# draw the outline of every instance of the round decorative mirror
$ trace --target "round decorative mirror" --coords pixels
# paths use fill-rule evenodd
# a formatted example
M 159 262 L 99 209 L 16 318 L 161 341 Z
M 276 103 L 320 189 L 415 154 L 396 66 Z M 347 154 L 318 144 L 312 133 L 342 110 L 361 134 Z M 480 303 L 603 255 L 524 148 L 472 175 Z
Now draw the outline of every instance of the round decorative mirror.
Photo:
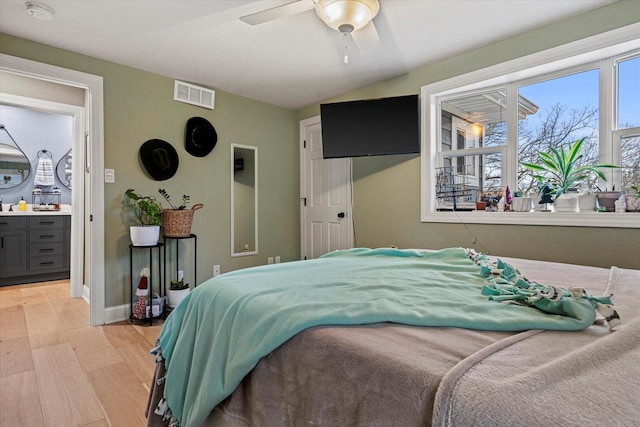
M 72 150 L 69 150 L 59 161 L 56 167 L 56 172 L 58 179 L 62 185 L 63 185 L 71 190 L 72 184 Z
M 6 189 L 15 187 L 26 181 L 30 173 L 30 162 L 24 153 L 17 148 L 10 145 L 0 143 L 0 189 Z

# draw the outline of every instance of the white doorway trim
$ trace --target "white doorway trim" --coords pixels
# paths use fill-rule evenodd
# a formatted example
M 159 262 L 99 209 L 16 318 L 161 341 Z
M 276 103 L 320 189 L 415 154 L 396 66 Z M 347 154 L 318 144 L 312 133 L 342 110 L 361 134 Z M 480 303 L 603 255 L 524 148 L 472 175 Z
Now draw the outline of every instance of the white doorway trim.
M 85 137 L 85 108 L 80 106 L 72 105 L 3 93 L 0 93 L 0 103 L 7 105 L 23 107 L 39 111 L 71 116 L 73 121 L 72 132 L 72 153 L 83 153 L 85 149 L 84 145 Z M 83 216 L 77 216 L 72 214 L 70 269 L 70 279 L 71 283 L 70 296 L 74 298 L 83 296 L 84 280 L 83 270 L 84 266 L 77 264 L 83 259 L 82 252 L 84 237 Z M 80 178 L 84 176 L 82 163 L 77 161 L 72 164 L 71 206 L 84 213 L 84 179 Z
M 83 149 L 84 157 L 84 167 L 90 171 L 90 187 L 89 214 L 93 219 L 84 239 L 89 239 L 90 247 L 88 255 L 90 270 L 88 274 L 90 289 L 90 325 L 104 325 L 105 317 L 105 268 L 104 245 L 104 182 L 102 178 L 104 174 L 104 138 L 103 77 L 3 54 L 0 54 L 0 70 L 24 76 L 61 84 L 82 88 L 86 90 L 85 119 L 87 133 Z M 76 212 L 82 207 L 73 205 L 72 218 L 84 218 L 85 212 Z
M 306 200 L 306 181 L 307 175 L 305 157 L 305 148 L 306 128 L 322 121 L 319 115 L 300 121 L 299 131 L 300 131 L 299 143 L 300 153 L 300 228 L 301 243 L 300 248 L 300 259 L 306 259 L 306 251 L 307 237 L 305 229 L 307 219 L 305 206 Z

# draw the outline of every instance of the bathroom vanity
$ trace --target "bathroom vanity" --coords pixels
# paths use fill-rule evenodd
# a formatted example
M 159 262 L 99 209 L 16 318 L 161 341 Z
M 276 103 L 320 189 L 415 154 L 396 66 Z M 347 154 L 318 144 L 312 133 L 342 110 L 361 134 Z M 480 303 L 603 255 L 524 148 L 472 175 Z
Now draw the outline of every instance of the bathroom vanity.
M 71 212 L 35 212 L 30 210 L 26 212 L 17 212 L 0 214 L 0 286 L 30 283 L 52 280 L 68 279 L 70 276 Z

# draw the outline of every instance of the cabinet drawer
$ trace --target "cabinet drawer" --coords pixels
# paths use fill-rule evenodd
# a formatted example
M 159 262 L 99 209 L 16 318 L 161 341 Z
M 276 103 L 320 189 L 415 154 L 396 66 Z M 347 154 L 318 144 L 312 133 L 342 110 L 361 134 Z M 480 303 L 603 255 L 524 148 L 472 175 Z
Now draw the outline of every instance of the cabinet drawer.
M 14 217 L 4 216 L 0 216 L 0 230 L 9 230 L 22 229 L 26 229 L 27 221 L 25 216 Z
M 44 216 L 32 216 L 28 217 L 30 230 L 41 229 L 46 229 L 63 228 L 64 224 L 64 217 L 59 215 L 48 215 Z
M 54 229 L 48 230 L 42 229 L 44 230 L 29 230 L 29 240 L 30 244 L 36 243 L 53 242 L 62 242 L 63 238 L 64 230 L 60 229 Z
M 63 255 L 63 242 L 52 242 L 50 243 L 31 243 L 29 246 L 29 254 L 31 257 L 38 256 Z
M 61 254 L 57 256 L 43 256 L 31 257 L 29 260 L 29 271 L 54 270 L 59 270 L 63 269 L 63 258 Z

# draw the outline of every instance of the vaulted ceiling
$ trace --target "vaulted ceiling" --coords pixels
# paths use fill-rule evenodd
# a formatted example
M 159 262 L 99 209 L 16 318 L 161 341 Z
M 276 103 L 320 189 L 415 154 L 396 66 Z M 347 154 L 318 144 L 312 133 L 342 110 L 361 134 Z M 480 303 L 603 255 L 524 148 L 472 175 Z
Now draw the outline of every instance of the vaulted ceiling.
M 24 0 L 0 0 L 0 31 L 5 33 L 193 83 L 237 94 L 292 109 L 297 109 L 364 86 L 403 74 L 408 71 L 517 34 L 603 6 L 615 0 L 380 0 L 380 12 L 374 20 L 382 44 L 374 51 L 362 56 L 350 38 L 345 39 L 350 64 L 344 65 L 345 37 L 325 25 L 312 10 L 253 26 L 241 21 L 240 17 L 287 3 L 293 0 L 169 0 L 161 1 L 139 0 L 41 0 L 54 11 L 53 20 L 37 20 L 28 14 Z

